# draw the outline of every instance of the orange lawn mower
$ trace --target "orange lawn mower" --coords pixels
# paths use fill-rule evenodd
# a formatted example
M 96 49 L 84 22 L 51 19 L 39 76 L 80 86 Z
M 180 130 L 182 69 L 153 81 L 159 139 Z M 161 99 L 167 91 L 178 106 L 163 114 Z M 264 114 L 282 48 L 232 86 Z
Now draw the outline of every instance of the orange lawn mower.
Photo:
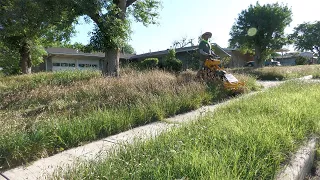
M 218 59 L 206 59 L 204 63 L 204 67 L 199 73 L 200 78 L 204 80 L 205 81 L 222 81 L 224 88 L 231 91 L 233 94 L 237 94 L 243 92 L 244 90 L 244 82 L 241 82 L 235 77 L 231 74 L 226 72 L 224 69 L 219 66 L 221 63 L 222 62 Z

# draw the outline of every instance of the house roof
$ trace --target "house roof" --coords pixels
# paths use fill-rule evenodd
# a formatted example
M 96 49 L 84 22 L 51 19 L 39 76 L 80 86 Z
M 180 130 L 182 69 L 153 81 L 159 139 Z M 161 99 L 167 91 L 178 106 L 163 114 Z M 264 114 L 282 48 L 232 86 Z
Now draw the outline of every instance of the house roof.
M 166 55 L 169 51 L 169 49 L 165 50 L 159 51 L 154 52 L 146 53 L 132 56 L 131 59 L 145 58 L 146 57 L 157 56 Z M 191 47 L 187 47 L 179 48 L 175 49 L 176 53 L 191 51 L 196 50 L 199 48 L 196 46 L 189 46 Z
M 132 56 L 130 59 L 135 59 L 151 57 L 155 56 L 159 56 L 166 55 L 169 51 L 169 49 L 165 50 L 159 51 L 154 52 L 146 53 Z M 198 46 L 190 46 L 188 47 L 179 48 L 175 49 L 176 54 L 177 53 L 186 52 L 191 51 L 198 50 Z M 212 44 L 212 45 L 218 48 L 224 53 L 229 56 L 231 56 L 225 49 L 220 47 L 220 46 L 215 43 Z
M 52 47 L 50 48 L 46 48 L 48 55 L 60 55 L 77 56 L 95 57 L 99 57 L 101 58 L 105 57 L 105 54 L 101 52 L 90 53 L 86 53 L 81 51 L 75 50 L 77 49 L 67 48 Z M 132 54 L 126 54 L 120 53 L 120 58 L 125 59 L 131 59 L 129 58 L 133 56 Z

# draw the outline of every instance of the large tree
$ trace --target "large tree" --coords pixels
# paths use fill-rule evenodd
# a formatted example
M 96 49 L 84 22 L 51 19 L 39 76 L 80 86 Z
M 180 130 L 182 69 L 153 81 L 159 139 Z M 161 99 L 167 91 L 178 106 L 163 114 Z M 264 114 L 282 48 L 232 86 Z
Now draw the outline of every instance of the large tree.
M 63 4 L 59 0 L 55 1 L 49 0 L 0 0 L 0 39 L 3 43 L 4 49 L 10 49 L 10 52 L 17 52 L 20 56 L 20 60 L 19 64 L 21 68 L 21 72 L 26 74 L 31 73 L 32 61 L 41 58 L 45 51 L 40 46 L 53 41 L 59 41 L 68 40 L 68 39 L 73 31 L 72 23 L 75 18 L 71 16 L 73 11 L 66 11 Z M 16 62 L 12 62 L 13 65 Z
M 277 4 L 279 3 L 271 4 L 261 5 L 257 2 L 255 6 L 251 4 L 248 9 L 244 10 L 240 13 L 238 18 L 232 28 L 230 33 L 231 37 L 229 41 L 231 47 L 236 48 L 243 49 L 254 50 L 255 54 L 255 62 L 256 67 L 262 67 L 264 63 L 263 62 L 267 56 L 271 54 L 273 50 L 278 49 L 285 45 L 289 42 L 284 33 L 285 28 L 291 23 L 292 19 L 292 14 L 291 10 L 288 6 Z
M 301 24 L 294 28 L 294 33 L 290 35 L 290 40 L 291 38 L 294 42 L 296 50 L 311 51 L 315 53 L 320 57 L 320 21 L 317 21 L 313 23 L 305 23 Z
M 137 21 L 142 23 L 146 26 L 150 24 L 155 24 L 159 14 L 157 11 L 160 8 L 161 4 L 160 0 L 69 0 L 65 2 L 76 11 L 80 15 L 84 15 L 94 21 L 95 27 L 87 49 L 90 49 L 96 51 L 101 51 L 105 52 L 105 58 L 102 69 L 104 75 L 115 76 L 119 76 L 119 65 L 120 49 L 130 37 L 130 21 L 129 19 L 130 15 Z

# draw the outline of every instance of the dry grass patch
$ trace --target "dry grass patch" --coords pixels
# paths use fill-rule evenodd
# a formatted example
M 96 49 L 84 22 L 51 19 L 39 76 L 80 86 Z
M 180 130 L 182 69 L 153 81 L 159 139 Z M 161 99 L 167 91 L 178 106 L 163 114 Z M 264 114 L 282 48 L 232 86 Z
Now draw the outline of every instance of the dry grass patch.
M 271 67 L 267 67 L 255 69 L 251 68 L 237 68 L 228 70 L 228 71 L 241 74 L 249 74 L 255 76 L 257 79 L 262 80 L 284 80 L 302 77 L 308 75 L 313 75 L 317 77 L 319 77 L 320 69 L 320 65 L 301 65 L 297 66 L 291 66 Z

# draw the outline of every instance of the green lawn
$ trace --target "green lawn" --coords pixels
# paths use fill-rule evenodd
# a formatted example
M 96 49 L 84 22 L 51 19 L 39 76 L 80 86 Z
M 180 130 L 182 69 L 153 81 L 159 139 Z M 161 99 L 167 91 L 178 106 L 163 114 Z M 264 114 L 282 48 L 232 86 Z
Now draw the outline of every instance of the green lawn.
M 291 153 L 296 151 L 300 145 L 313 135 L 318 135 L 320 131 L 320 94 L 320 84 L 288 82 L 279 87 L 245 98 L 233 101 L 229 104 L 218 109 L 214 114 L 210 114 L 196 122 L 171 131 L 146 142 L 138 142 L 133 145 L 128 145 L 117 154 L 111 155 L 109 159 L 102 159 L 97 162 L 88 162 L 79 164 L 76 168 L 67 170 L 67 173 L 57 173 L 55 179 L 111 179 L 209 179 L 273 179 L 276 174 L 289 159 Z
M 271 67 L 257 68 L 259 69 L 249 68 L 242 68 L 228 69 L 229 72 L 244 74 L 249 74 L 255 76 L 257 79 L 262 80 L 285 80 L 302 77 L 308 75 L 313 75 L 315 79 L 320 77 L 320 65 L 300 65 L 298 66 L 289 66 Z
M 104 78 L 97 72 L 70 72 L 46 73 L 0 78 L 0 123 L 2 127 L 0 137 L 0 170 L 9 168 L 63 151 L 63 150 L 78 146 L 88 142 L 121 132 L 131 128 L 177 114 L 195 109 L 203 105 L 210 104 L 228 97 L 229 93 L 224 90 L 220 84 L 206 84 L 195 80 L 195 72 L 184 72 L 177 75 L 161 71 L 156 70 L 143 72 L 127 71 L 119 78 Z M 244 80 L 247 84 L 246 92 L 259 89 L 253 78 L 247 76 L 239 75 L 239 79 Z

